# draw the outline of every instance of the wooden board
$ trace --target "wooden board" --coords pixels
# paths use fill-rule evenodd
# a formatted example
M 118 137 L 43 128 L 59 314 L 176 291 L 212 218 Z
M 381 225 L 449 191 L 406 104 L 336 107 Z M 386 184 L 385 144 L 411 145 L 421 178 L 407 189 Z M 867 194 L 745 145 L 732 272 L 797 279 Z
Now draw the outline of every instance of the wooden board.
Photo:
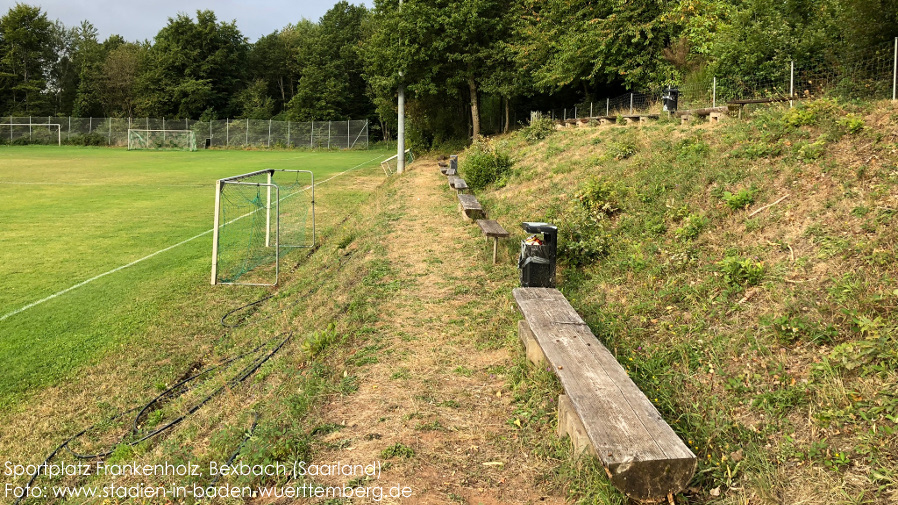
M 448 183 L 451 188 L 455 189 L 455 185 L 458 180 L 460 180 L 460 178 L 456 176 L 448 176 L 447 179 Z
M 634 383 L 614 357 L 597 339 L 559 291 L 551 288 L 515 288 L 512 294 L 535 340 L 562 384 L 576 414 L 580 419 L 595 452 L 606 469 L 613 484 L 629 496 L 638 500 L 657 500 L 684 489 L 694 474 L 697 462 L 696 457 L 663 419 L 655 407 Z
M 481 229 L 484 236 L 491 237 L 495 237 L 502 238 L 507 237 L 511 234 L 506 230 L 495 220 L 485 220 L 481 219 L 476 222 Z
M 485 217 L 482 206 L 473 195 L 459 193 L 458 196 L 461 207 L 464 214 L 468 219 L 475 219 Z
M 453 186 L 456 190 L 460 191 L 467 190 L 468 186 L 466 182 L 462 179 L 458 177 L 456 181 L 455 181 Z
M 686 115 L 689 116 L 706 116 L 714 112 L 728 112 L 728 107 L 722 106 L 724 107 L 713 107 L 697 109 L 687 110 L 680 110 L 675 112 L 674 115 L 678 117 Z
M 457 174 L 457 169 L 451 167 L 446 170 L 445 170 L 444 174 L 448 176 L 456 176 Z

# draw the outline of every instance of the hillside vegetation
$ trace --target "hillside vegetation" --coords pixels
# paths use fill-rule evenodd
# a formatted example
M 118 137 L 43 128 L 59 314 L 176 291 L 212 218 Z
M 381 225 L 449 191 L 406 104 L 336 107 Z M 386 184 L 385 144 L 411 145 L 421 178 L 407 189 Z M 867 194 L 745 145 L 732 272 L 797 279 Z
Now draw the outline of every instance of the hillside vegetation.
M 487 178 L 496 180 L 476 194 L 492 217 L 514 230 L 519 222 L 544 220 L 557 224 L 560 231 L 559 287 L 701 461 L 685 501 L 725 503 L 894 503 L 898 498 L 898 293 L 896 251 L 898 231 L 898 107 L 894 104 L 857 105 L 821 100 L 795 106 L 757 108 L 741 120 L 683 126 L 666 119 L 644 126 L 591 126 L 555 131 L 537 123 L 516 133 L 477 143 L 459 163 L 466 178 L 483 178 L 479 166 L 499 167 L 502 156 L 510 156 L 514 165 Z M 540 431 L 554 422 L 553 397 L 545 392 L 554 379 L 539 371 L 515 384 L 518 410 L 530 420 L 525 429 Z M 603 479 L 594 464 L 578 467 L 568 486 L 576 496 L 620 502 L 624 499 L 605 487 L 584 484 Z M 558 445 L 534 443 L 534 452 L 544 452 Z M 500 163 L 482 163 L 483 153 L 493 153 Z M 506 255 L 515 255 L 516 242 L 510 241 Z

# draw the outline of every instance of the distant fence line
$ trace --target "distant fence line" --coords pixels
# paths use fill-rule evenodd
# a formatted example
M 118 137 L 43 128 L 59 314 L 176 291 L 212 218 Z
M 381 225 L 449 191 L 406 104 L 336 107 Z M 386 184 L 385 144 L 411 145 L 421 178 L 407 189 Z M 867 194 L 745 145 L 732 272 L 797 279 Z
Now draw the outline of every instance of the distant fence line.
M 0 144 L 32 143 L 89 145 L 128 146 L 128 129 L 167 130 L 192 130 L 196 135 L 198 148 L 203 148 L 207 140 L 210 147 L 221 148 L 272 147 L 326 149 L 340 149 L 367 148 L 369 140 L 369 120 L 319 121 L 301 122 L 270 120 L 237 119 L 202 121 L 187 119 L 141 118 L 88 118 L 43 116 L 39 117 L 8 117 L 0 117 Z
M 673 86 L 679 90 L 678 110 L 723 106 L 728 103 L 753 100 L 772 100 L 783 101 L 818 98 L 831 95 L 852 99 L 898 99 L 898 37 L 892 42 L 886 43 L 870 51 L 836 61 L 822 58 L 803 64 L 785 64 L 777 78 L 760 79 L 756 77 L 710 77 Z M 662 87 L 624 93 L 616 97 L 582 102 L 570 107 L 538 112 L 554 119 L 571 119 L 632 114 L 651 110 L 660 111 Z

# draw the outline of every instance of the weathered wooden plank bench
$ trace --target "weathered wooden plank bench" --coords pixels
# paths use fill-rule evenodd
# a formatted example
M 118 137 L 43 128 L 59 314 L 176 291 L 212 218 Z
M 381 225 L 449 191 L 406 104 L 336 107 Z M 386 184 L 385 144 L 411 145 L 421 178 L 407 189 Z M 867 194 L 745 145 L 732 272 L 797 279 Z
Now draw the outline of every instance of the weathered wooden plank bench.
M 469 188 L 466 182 L 463 178 L 457 177 L 451 185 L 452 188 L 460 192 L 468 190 Z
M 507 237 L 511 234 L 506 230 L 495 220 L 489 220 L 481 219 L 476 221 L 486 239 L 492 238 L 494 239 L 493 246 L 493 264 L 497 263 L 497 250 L 499 238 L 503 238 Z
M 627 495 L 637 500 L 658 500 L 683 490 L 694 475 L 697 462 L 695 455 L 661 417 L 658 411 L 641 390 L 636 386 L 616 359 L 596 338 L 559 290 L 547 288 L 515 288 L 512 294 L 524 319 L 519 322 L 519 333 L 531 361 L 548 364 L 559 378 L 566 393 L 559 398 L 559 435 L 570 435 L 577 450 L 587 449 L 600 460 L 613 484 Z
M 457 176 L 448 176 L 447 179 L 448 185 L 449 183 L 450 188 L 455 189 L 455 182 L 461 178 Z
M 449 176 L 457 176 L 457 169 L 450 166 L 450 167 L 446 169 L 443 173 L 448 177 Z
M 485 218 L 485 214 L 482 206 L 473 195 L 468 194 L 458 193 L 458 197 L 463 216 L 467 219 L 472 220 L 483 218 Z

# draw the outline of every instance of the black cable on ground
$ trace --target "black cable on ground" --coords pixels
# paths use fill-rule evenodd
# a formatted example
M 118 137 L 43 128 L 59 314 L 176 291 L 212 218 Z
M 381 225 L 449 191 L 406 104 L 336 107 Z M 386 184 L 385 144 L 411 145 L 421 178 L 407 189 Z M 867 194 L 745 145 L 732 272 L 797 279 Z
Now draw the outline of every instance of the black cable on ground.
M 186 413 L 145 435 L 135 440 L 126 441 L 128 437 L 136 434 L 139 429 L 139 420 L 149 408 L 193 380 L 221 368 L 226 368 L 232 363 L 242 358 L 256 353 L 278 337 L 273 338 L 252 350 L 229 359 L 224 362 L 209 368 L 181 381 L 168 389 L 143 406 L 119 413 L 103 422 L 113 421 L 123 417 L 132 412 L 139 410 L 131 429 L 108 451 L 95 454 L 79 454 L 70 448 L 69 444 L 103 423 L 96 423 L 67 439 L 61 444 L 38 466 L 26 485 L 24 489 L 30 489 L 43 469 L 47 468 L 50 462 L 61 450 L 65 449 L 77 459 L 96 459 L 106 457 L 112 454 L 117 446 L 123 444 L 132 446 L 156 436 L 177 425 L 199 409 L 214 397 L 221 393 L 227 387 L 233 387 L 244 381 L 255 372 L 287 343 L 292 337 L 292 331 L 269 352 L 257 358 L 247 365 L 241 372 L 191 407 Z M 14 505 L 18 505 L 29 494 L 25 493 L 14 501 Z M 258 416 L 253 425 L 254 430 Z

